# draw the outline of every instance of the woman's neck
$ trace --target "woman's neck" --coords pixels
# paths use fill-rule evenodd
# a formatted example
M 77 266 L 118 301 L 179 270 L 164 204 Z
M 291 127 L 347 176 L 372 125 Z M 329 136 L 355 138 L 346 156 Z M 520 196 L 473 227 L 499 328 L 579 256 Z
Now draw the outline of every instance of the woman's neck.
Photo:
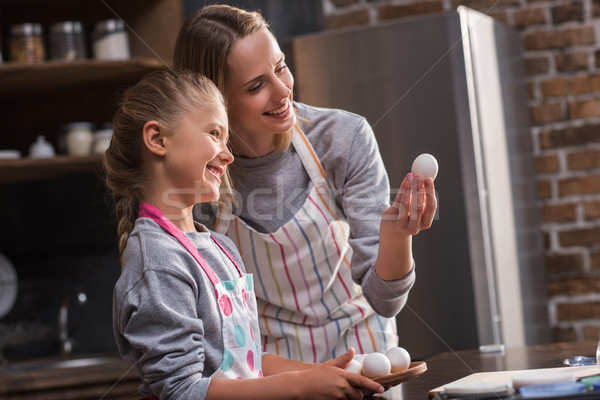
M 276 151 L 276 134 L 266 134 L 242 136 L 233 133 L 231 143 L 234 154 L 238 156 L 249 158 L 254 158 L 264 156 L 273 152 Z

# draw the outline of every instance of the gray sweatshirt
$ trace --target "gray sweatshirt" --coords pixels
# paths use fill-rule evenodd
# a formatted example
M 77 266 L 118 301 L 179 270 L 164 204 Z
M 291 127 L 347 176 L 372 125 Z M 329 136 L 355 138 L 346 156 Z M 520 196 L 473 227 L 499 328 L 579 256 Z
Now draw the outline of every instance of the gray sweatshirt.
M 180 243 L 149 218 L 139 218 L 129 239 L 122 259 L 123 271 L 114 289 L 113 306 L 113 328 L 118 348 L 122 356 L 135 367 L 143 382 L 140 389 L 141 394 L 153 394 L 163 400 L 205 399 L 211 376 L 222 363 L 223 347 L 221 319 L 213 285 L 196 261 Z M 222 282 L 240 277 L 235 266 L 210 238 L 211 233 L 197 223 L 198 232 L 186 234 Z M 244 272 L 244 267 L 234 244 L 225 236 L 212 233 L 219 242 L 233 257 Z
M 381 212 L 390 205 L 390 188 L 388 179 L 373 131 L 364 117 L 342 110 L 319 108 L 295 102 L 302 128 L 318 156 L 328 177 L 336 191 L 335 196 L 350 225 L 350 235 L 349 242 L 353 250 L 351 264 L 353 280 L 362 286 L 364 295 L 376 312 L 383 316 L 392 317 L 398 313 L 406 302 L 409 291 L 415 280 L 414 266 L 409 276 L 396 281 L 384 281 L 375 274 L 374 267 L 378 249 Z M 290 220 L 298 212 L 308 196 L 312 183 L 295 149 L 291 146 L 287 151 L 272 153 L 262 157 L 251 158 L 235 157 L 236 170 L 232 171 L 236 196 L 235 214 L 259 232 L 274 232 Z M 195 218 L 211 229 L 215 222 L 215 210 L 210 204 L 204 203 L 196 206 L 194 210 Z

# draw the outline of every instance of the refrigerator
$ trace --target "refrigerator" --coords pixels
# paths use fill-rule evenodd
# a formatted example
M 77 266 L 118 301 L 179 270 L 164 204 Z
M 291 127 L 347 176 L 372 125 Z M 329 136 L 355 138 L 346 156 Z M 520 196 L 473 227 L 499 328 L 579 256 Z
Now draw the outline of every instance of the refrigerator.
M 544 247 L 536 185 L 521 39 L 516 31 L 475 10 L 461 6 L 453 11 L 366 26 L 327 31 L 292 38 L 282 46 L 295 79 L 295 99 L 314 106 L 340 108 L 363 115 L 373 127 L 390 180 L 393 197 L 415 158 L 422 153 L 434 154 L 439 164 L 439 173 L 435 181 L 438 211 L 432 227 L 412 238 L 417 280 L 406 305 L 397 317 L 399 345 L 407 349 L 416 360 L 442 352 L 476 348 L 492 344 L 512 347 L 544 343 L 550 340 L 545 276 Z

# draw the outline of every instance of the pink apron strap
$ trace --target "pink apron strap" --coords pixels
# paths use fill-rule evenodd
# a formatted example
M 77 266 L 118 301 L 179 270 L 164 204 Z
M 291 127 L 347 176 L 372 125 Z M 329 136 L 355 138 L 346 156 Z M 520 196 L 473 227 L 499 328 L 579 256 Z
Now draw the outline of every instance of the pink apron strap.
M 158 209 L 154 206 L 144 202 L 140 202 L 139 211 L 138 216 L 142 218 L 150 218 L 160 225 L 164 230 L 178 240 L 188 251 L 200 265 L 211 281 L 216 291 L 216 286 L 220 281 L 207 263 L 185 234 L 178 228 Z M 213 240 L 226 254 L 236 267 L 241 276 L 242 274 L 241 270 L 233 258 L 211 234 Z

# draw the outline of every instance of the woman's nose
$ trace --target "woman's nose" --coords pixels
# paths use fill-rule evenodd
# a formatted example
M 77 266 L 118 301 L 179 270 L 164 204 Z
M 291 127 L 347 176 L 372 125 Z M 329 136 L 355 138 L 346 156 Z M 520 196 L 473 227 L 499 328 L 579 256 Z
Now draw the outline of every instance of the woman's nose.
M 288 83 L 281 79 L 277 79 L 277 89 L 275 92 L 276 96 L 278 99 L 287 98 L 289 97 L 292 91 L 292 89 L 286 84 Z

